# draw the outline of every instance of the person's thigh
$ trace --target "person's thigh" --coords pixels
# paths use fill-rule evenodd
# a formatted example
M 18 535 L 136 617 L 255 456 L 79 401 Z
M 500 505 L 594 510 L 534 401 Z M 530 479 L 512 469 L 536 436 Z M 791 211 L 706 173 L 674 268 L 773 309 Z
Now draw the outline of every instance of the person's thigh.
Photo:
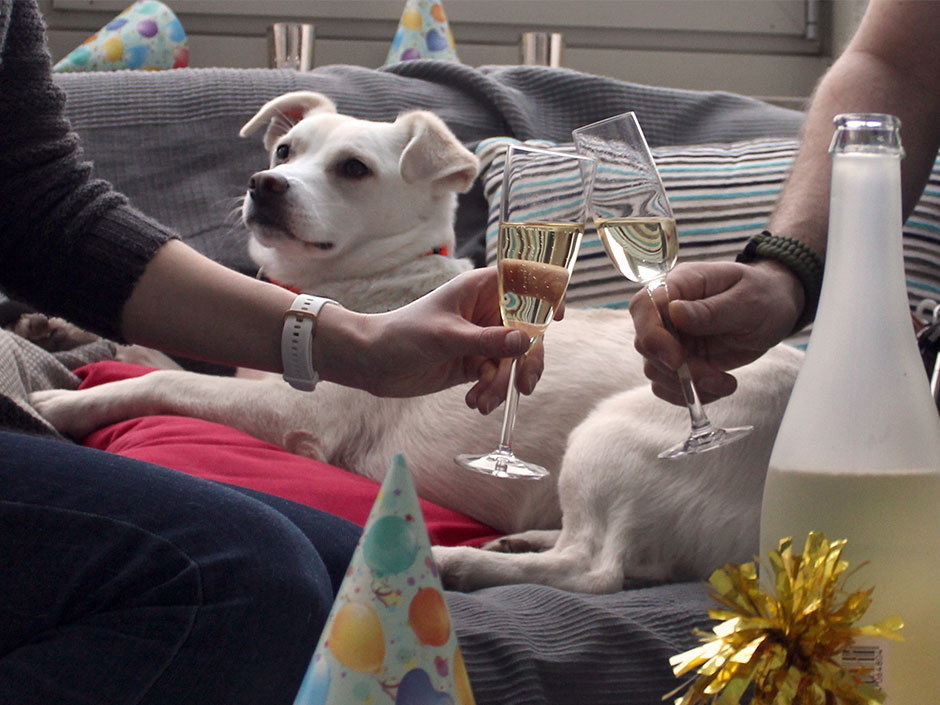
M 159 467 L 64 443 L 0 432 L 0 691 L 5 702 L 21 704 L 119 704 L 292 703 L 333 599 L 331 574 L 342 573 L 358 532 L 340 519 L 285 501 L 233 489 Z M 334 566 L 328 571 L 312 540 L 323 540 Z
M 298 527 L 314 545 L 325 566 L 331 582 L 334 595 L 338 591 L 346 572 L 354 550 L 362 534 L 362 528 L 347 520 L 328 513 L 284 498 L 250 489 L 229 485 L 223 485 L 264 503 L 276 510 Z

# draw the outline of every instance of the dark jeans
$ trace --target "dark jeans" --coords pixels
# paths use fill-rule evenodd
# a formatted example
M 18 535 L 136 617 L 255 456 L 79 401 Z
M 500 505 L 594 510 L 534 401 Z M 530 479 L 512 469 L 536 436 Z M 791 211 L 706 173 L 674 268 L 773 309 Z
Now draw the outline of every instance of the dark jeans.
M 292 703 L 361 530 L 339 518 L 282 499 L 206 481 L 171 470 L 60 442 L 0 432 L 0 702 L 18 705 L 227 704 L 275 705 Z

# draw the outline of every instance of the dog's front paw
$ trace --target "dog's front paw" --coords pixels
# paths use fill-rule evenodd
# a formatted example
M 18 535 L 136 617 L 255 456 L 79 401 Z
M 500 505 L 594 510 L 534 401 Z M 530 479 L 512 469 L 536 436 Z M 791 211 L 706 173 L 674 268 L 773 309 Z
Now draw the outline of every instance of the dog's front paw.
M 33 392 L 29 396 L 29 403 L 63 435 L 80 440 L 106 423 L 93 402 L 91 390 L 79 390 L 51 389 Z
M 554 546 L 558 539 L 561 530 L 531 530 L 523 532 L 499 537 L 483 545 L 484 550 L 506 553 L 516 553 L 539 552 L 548 550 Z
M 472 553 L 478 549 L 462 546 L 455 547 L 439 546 L 432 546 L 432 556 L 439 570 L 442 584 L 445 589 L 460 591 L 469 591 L 478 587 L 472 578 L 472 570 L 470 566 Z

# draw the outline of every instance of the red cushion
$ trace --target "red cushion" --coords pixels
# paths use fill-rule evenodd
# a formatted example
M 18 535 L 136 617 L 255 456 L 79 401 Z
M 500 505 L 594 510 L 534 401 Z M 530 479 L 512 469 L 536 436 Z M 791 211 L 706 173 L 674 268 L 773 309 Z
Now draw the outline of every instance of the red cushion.
M 171 468 L 204 478 L 262 491 L 327 511 L 361 525 L 365 523 L 379 489 L 377 482 L 325 463 L 295 455 L 233 428 L 194 418 L 174 416 L 150 416 L 127 420 L 98 430 L 83 440 L 84 445 Z M 422 510 L 432 543 L 442 545 L 479 544 L 499 536 L 495 530 L 457 512 L 421 499 Z M 76 371 L 83 379 L 82 388 L 148 373 L 150 368 L 112 361 L 88 364 Z

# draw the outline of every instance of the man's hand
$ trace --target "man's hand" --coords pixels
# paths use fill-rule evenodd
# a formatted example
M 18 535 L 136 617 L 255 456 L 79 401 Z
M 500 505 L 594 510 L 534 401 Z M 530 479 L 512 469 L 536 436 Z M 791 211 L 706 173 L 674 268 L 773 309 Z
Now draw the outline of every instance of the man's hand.
M 636 293 L 629 308 L 636 328 L 635 348 L 645 357 L 645 374 L 651 380 L 654 393 L 664 400 L 680 405 L 685 403 L 674 371 L 686 360 L 704 402 L 708 402 L 732 393 L 736 387 L 736 379 L 725 371 L 751 362 L 790 334 L 802 310 L 804 293 L 799 280 L 782 265 L 771 261 L 762 261 L 752 264 L 726 263 L 684 263 L 676 267 L 667 278 L 670 317 L 682 340 L 678 340 L 667 332 L 646 290 Z

